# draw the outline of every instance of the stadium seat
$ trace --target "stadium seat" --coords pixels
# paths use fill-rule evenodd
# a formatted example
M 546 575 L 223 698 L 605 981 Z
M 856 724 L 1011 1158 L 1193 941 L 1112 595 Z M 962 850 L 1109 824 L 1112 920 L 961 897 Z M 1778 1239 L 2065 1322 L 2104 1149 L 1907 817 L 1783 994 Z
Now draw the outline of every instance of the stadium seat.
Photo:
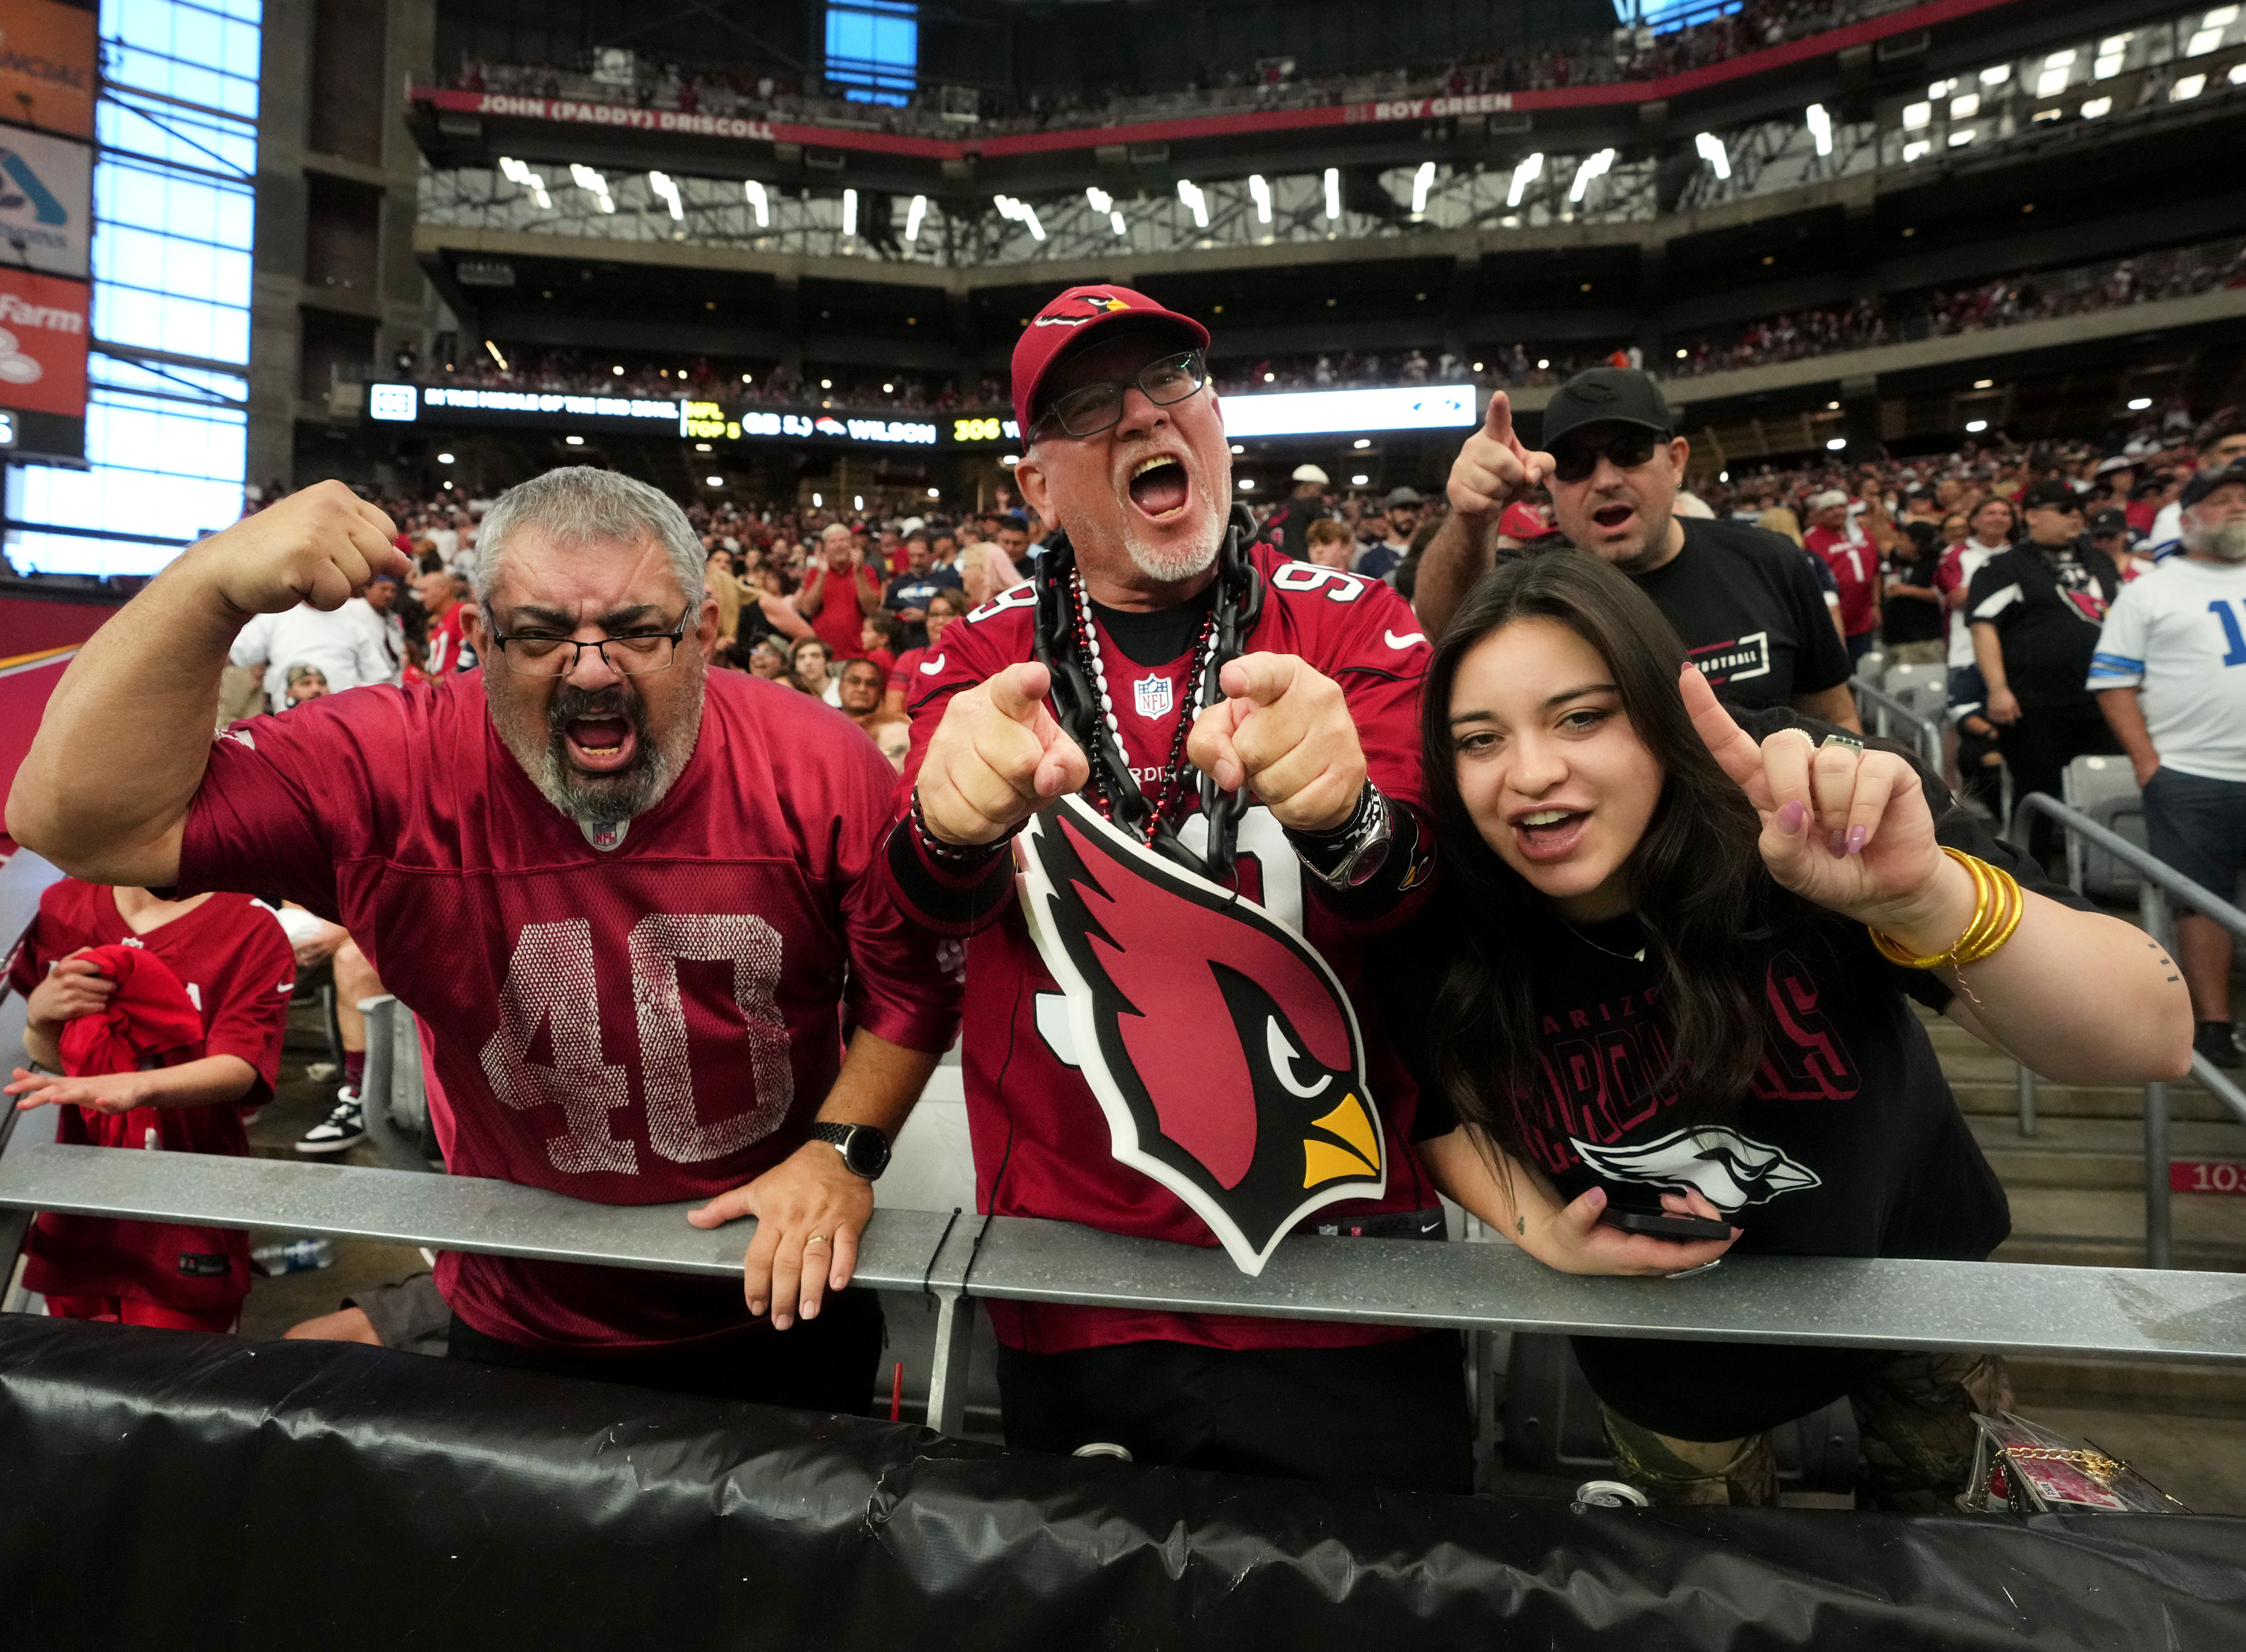
M 1889 669 L 1882 682 L 1878 684 L 1883 692 L 1918 715 L 1939 722 L 1943 716 L 1948 702 L 1948 668 L 1942 663 L 1899 664 Z
M 1884 679 L 1889 668 L 1888 656 L 1882 650 L 1875 648 L 1869 651 L 1857 663 L 1854 676 L 1876 688 L 1884 686 Z
M 2116 756 L 2081 756 L 2069 764 L 2064 777 L 2062 801 L 2141 848 L 2147 843 L 2142 799 L 2128 758 Z M 2135 899 L 2142 881 L 2137 873 L 2110 853 L 2069 833 L 2067 843 L 2068 882 L 2078 893 L 2100 901 L 2127 901 Z

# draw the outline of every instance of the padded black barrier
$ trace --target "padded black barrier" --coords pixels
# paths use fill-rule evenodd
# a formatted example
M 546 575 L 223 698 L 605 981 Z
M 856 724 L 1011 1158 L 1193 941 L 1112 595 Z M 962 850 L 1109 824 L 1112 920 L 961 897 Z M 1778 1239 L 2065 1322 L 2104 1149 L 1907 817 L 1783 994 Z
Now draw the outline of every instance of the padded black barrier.
M 1105 1652 L 1158 1649 L 1605 1648 L 2224 1648 L 2246 1647 L 2246 1520 L 2203 1517 L 1909 1519 L 1824 1512 L 1576 1510 L 1558 1503 L 1348 1491 L 980 1448 L 904 1426 L 729 1405 L 338 1344 L 269 1343 L 10 1316 L 0 1323 L 0 1646 L 31 1649 L 537 1649 L 679 1647 L 827 1652 L 966 1648 Z

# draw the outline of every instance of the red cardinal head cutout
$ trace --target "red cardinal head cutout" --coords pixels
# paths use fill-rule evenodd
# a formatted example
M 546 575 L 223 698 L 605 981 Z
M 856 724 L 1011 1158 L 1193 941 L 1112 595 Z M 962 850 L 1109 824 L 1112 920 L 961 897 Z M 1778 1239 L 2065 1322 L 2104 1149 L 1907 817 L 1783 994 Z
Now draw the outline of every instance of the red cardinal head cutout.
M 1365 1078 L 1362 1044 L 1353 1010 L 1324 960 L 1262 907 L 1155 855 L 1070 796 L 1040 813 L 1018 841 L 1024 911 L 1038 952 L 1065 994 L 1079 1062 L 1109 1122 L 1114 1157 L 1167 1186 L 1203 1219 L 1242 1271 L 1256 1275 L 1283 1234 L 1316 1210 L 1344 1200 L 1378 1197 L 1385 1191 L 1381 1125 Z

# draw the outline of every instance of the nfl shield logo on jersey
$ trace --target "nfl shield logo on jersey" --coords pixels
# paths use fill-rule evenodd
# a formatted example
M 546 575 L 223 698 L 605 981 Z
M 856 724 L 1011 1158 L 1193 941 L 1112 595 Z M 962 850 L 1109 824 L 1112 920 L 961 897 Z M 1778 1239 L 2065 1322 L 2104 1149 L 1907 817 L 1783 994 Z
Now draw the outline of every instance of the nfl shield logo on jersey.
M 1150 719 L 1167 715 L 1174 706 L 1174 686 L 1167 676 L 1151 676 L 1134 681 L 1135 706 L 1140 716 Z

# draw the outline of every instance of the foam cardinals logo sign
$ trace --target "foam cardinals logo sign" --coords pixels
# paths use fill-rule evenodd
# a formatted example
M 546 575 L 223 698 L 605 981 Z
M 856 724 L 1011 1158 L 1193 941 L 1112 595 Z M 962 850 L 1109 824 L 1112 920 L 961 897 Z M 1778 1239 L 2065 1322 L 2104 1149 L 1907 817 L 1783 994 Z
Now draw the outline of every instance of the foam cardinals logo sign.
M 1169 1188 L 1203 1220 L 1242 1272 L 1257 1275 L 1284 1234 L 1317 1210 L 1345 1200 L 1379 1197 L 1386 1187 L 1380 1121 L 1365 1081 L 1362 1043 L 1353 1010 L 1325 961 L 1263 907 L 1165 860 L 1112 826 L 1079 798 L 1068 797 L 1040 813 L 1018 841 L 1024 908 L 1034 943 L 1064 994 L 1076 1057 L 1109 1123 L 1113 1156 Z

